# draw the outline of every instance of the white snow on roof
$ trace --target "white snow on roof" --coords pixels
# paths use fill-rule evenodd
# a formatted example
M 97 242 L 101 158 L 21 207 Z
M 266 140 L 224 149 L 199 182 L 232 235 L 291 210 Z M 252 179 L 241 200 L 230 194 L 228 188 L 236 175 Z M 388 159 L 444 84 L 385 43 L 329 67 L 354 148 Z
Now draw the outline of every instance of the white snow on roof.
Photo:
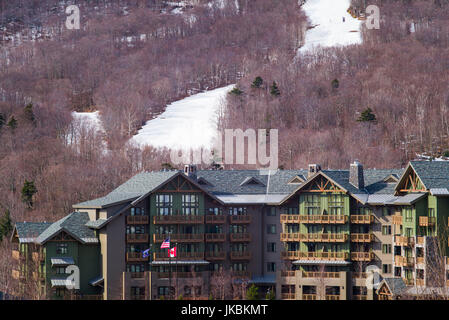
M 226 204 L 258 204 L 273 203 L 277 203 L 281 202 L 281 201 L 290 194 L 235 194 L 233 195 L 217 195 L 217 198 Z
M 341 46 L 353 44 L 358 44 L 362 42 L 360 28 L 362 21 L 352 17 L 347 11 L 350 6 L 350 0 L 308 0 L 302 7 L 314 27 L 306 32 L 305 45 L 298 50 L 302 53 L 312 49 L 317 46 L 326 47 L 337 46 Z M 343 17 L 345 20 L 343 23 Z
M 158 148 L 166 147 L 172 149 L 186 150 L 191 149 L 210 148 L 217 133 L 217 118 L 220 107 L 224 105 L 226 95 L 235 85 L 230 85 L 225 87 L 196 94 L 175 102 L 167 106 L 166 111 L 156 118 L 147 122 L 137 134 L 129 141 L 141 147 L 148 145 Z

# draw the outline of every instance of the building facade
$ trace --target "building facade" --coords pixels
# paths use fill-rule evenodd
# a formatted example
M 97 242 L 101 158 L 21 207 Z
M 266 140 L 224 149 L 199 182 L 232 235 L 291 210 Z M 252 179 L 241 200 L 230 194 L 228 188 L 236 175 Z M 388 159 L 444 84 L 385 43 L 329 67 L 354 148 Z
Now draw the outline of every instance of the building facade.
M 448 241 L 446 233 L 449 214 L 449 162 L 410 162 L 406 168 L 386 170 L 366 169 L 357 160 L 346 170 L 322 170 L 319 165 L 310 165 L 308 170 L 278 170 L 270 173 L 256 170 L 199 170 L 189 165 L 182 171 L 142 172 L 103 197 L 74 205 L 75 212 L 54 223 L 17 223 L 12 237 L 16 247 L 12 254 L 18 264 L 12 275 L 21 283 L 38 283 L 40 293 L 52 298 L 97 299 L 121 299 L 220 298 L 217 287 L 225 279 L 232 284 L 232 294 L 236 296 L 240 287 L 256 284 L 262 294 L 273 290 L 277 299 L 302 300 L 391 299 L 412 295 L 431 288 L 445 287 Z M 79 270 L 79 287 L 67 289 L 66 266 L 76 266 Z M 166 238 L 177 250 L 175 258 L 169 257 L 168 250 L 159 248 Z M 149 255 L 142 254 L 149 249 Z

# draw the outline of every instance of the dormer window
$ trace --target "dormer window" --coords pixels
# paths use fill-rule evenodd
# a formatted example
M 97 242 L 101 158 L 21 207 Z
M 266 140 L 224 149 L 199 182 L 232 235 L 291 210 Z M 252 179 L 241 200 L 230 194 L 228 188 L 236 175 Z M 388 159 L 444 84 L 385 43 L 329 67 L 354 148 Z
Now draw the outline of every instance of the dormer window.
M 300 184 L 304 182 L 304 178 L 303 180 L 300 176 L 296 176 L 292 178 L 288 183 L 289 184 Z
M 243 181 L 240 185 L 240 186 L 249 185 L 254 185 L 265 186 L 265 184 L 261 181 L 258 179 L 254 177 L 248 177 L 243 180 Z

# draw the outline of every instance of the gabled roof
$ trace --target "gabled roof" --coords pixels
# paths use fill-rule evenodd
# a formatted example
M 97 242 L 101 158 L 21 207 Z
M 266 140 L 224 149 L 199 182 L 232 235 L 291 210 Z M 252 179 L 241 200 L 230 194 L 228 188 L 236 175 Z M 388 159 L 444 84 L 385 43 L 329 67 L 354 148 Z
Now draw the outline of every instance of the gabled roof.
M 397 296 L 401 294 L 405 291 L 407 287 L 402 278 L 384 278 L 379 285 L 377 292 L 378 293 L 381 288 L 385 285 L 393 296 Z
M 258 179 L 259 178 L 253 177 L 246 177 L 240 184 L 240 186 L 248 185 L 252 185 L 257 184 L 263 186 L 265 186 L 265 183 Z
M 295 176 L 286 183 L 291 184 L 299 184 L 303 183 L 306 179 L 304 177 L 297 175 Z
M 410 161 L 410 164 L 426 188 L 428 190 L 432 188 L 442 188 L 449 189 L 449 162 L 445 161 Z
M 48 241 L 61 232 L 65 232 L 77 240 L 82 243 L 97 243 L 98 241 L 97 237 L 95 236 L 95 232 L 87 227 L 86 224 L 89 220 L 89 215 L 85 212 L 74 212 L 59 220 L 52 224 L 39 235 L 36 239 L 36 243 L 43 244 Z
M 13 236 L 17 233 L 18 238 L 20 243 L 33 243 L 38 236 L 53 223 L 47 222 L 17 222 L 14 227 Z

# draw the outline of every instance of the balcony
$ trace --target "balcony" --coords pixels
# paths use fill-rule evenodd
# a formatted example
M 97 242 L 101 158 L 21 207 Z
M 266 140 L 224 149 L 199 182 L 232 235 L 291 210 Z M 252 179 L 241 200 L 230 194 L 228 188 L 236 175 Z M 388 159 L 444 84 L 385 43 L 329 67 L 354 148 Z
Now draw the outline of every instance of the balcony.
M 300 259 L 309 260 L 324 260 L 343 261 L 349 259 L 349 254 L 346 252 L 312 252 L 290 251 L 282 251 L 281 254 L 281 258 L 285 260 L 296 260 Z
M 205 218 L 207 224 L 224 224 L 226 221 L 226 216 L 224 215 L 206 215 Z
M 436 218 L 434 217 L 420 216 L 419 219 L 419 226 L 426 227 L 430 226 L 434 226 L 435 224 Z
M 202 275 L 198 273 L 188 272 L 171 272 L 171 274 L 168 272 L 158 272 L 157 275 L 158 279 L 166 279 L 171 277 L 172 279 L 175 278 L 181 278 L 185 279 L 192 278 L 196 278 L 201 276 Z
M 181 260 L 203 260 L 204 258 L 204 252 L 177 252 L 177 257 L 171 258 L 168 255 L 168 251 L 164 252 L 159 252 L 153 253 L 153 259 L 159 261 L 166 261 L 168 260 L 175 261 L 176 259 Z
M 126 237 L 128 243 L 148 243 L 149 237 L 149 235 L 147 234 L 127 234 Z
M 252 273 L 248 271 L 231 271 L 231 277 L 234 278 L 240 278 L 251 279 Z
M 250 224 L 251 222 L 251 216 L 249 215 L 231 215 L 230 218 L 230 223 L 233 224 Z
M 318 295 L 316 294 L 303 294 L 302 296 L 302 300 L 316 300 L 318 299 Z
M 352 252 L 351 255 L 351 260 L 353 261 L 368 262 L 374 259 L 374 253 L 372 252 Z
M 149 217 L 146 215 L 137 215 L 133 216 L 127 216 L 126 220 L 127 224 L 139 225 L 144 224 L 148 224 L 149 222 Z
M 295 298 L 295 293 L 281 293 L 281 299 L 284 300 L 294 300 Z
M 39 251 L 34 251 L 36 252 L 32 252 L 32 260 L 35 262 L 43 262 L 45 259 L 45 254 L 43 252 Z
M 416 279 L 416 286 L 425 286 L 425 282 L 424 279 Z
M 291 241 L 314 242 L 345 242 L 349 239 L 347 234 L 343 234 L 333 233 L 335 234 L 327 233 L 304 234 L 298 233 L 281 233 L 280 237 L 281 241 L 287 241 L 285 242 Z
M 231 251 L 230 255 L 230 259 L 233 260 L 250 260 L 252 256 L 251 252 L 245 251 L 239 252 L 241 251 Z
M 205 254 L 205 259 L 207 260 L 214 261 L 221 260 L 225 260 L 225 257 L 226 255 L 224 251 L 207 251 Z
M 206 235 L 205 233 L 205 238 L 206 242 L 224 242 L 226 238 L 226 234 L 222 233 L 207 233 Z
M 24 272 L 17 270 L 13 269 L 12 272 L 12 278 L 17 280 L 21 280 L 25 279 L 25 275 Z
M 230 234 L 230 241 L 233 242 L 250 242 L 252 238 L 252 237 L 250 233 L 232 233 L 234 234 Z
M 203 242 L 204 240 L 204 234 L 200 233 L 202 234 L 171 234 L 170 237 L 171 242 Z M 153 241 L 157 243 L 161 243 L 162 242 L 168 238 L 168 234 L 154 234 L 153 237 Z
M 416 263 L 419 264 L 425 264 L 425 258 L 423 257 L 416 257 Z
M 281 271 L 281 277 L 285 278 L 286 277 L 295 277 L 295 273 L 296 275 L 295 271 Z
M 350 217 L 351 223 L 356 224 L 370 224 L 374 222 L 374 216 L 372 215 L 351 215 Z
M 35 272 L 35 271 L 31 274 L 33 275 L 33 279 L 36 281 L 44 281 L 45 279 L 45 274 L 41 272 Z
M 16 260 L 21 260 L 25 259 L 25 255 L 24 253 L 19 251 L 20 250 L 12 250 L 12 258 Z
M 353 272 L 352 275 L 353 278 L 358 279 L 366 279 L 368 277 L 368 273 L 364 272 Z
M 365 243 L 369 243 L 373 241 L 374 239 L 374 235 L 369 233 L 354 233 L 352 234 L 351 235 L 351 242 Z
M 413 257 L 395 256 L 395 264 L 396 266 L 405 267 L 412 267 L 414 264 L 414 259 Z
M 161 216 L 154 216 L 153 218 L 153 222 L 155 225 L 164 224 L 203 224 L 204 222 L 204 215 L 163 215 Z
M 132 295 L 130 296 L 130 300 L 145 300 L 145 295 L 143 294 L 139 294 L 141 295 Z
M 144 277 L 144 272 L 130 272 L 130 277 L 133 279 L 143 279 Z
M 399 236 L 395 236 L 395 245 L 400 246 L 409 246 L 413 244 L 414 243 L 414 239 L 413 237 Z
M 344 224 L 348 222 L 348 216 L 346 215 L 299 215 L 299 219 L 300 223 L 313 224 Z
M 408 286 L 410 286 L 414 285 L 414 279 L 412 278 L 409 279 L 403 278 L 404 283 Z
M 325 298 L 327 300 L 340 300 L 340 295 L 326 295 Z
M 417 239 L 416 244 L 419 245 L 424 245 L 425 243 L 425 237 L 423 236 L 417 236 Z
M 341 277 L 341 273 L 339 272 L 302 272 L 302 277 L 305 278 L 320 278 L 333 279 L 337 279 Z
M 402 225 L 402 217 L 403 216 L 399 215 L 395 214 L 397 215 L 392 216 L 392 223 L 396 225 Z
M 126 254 L 126 258 L 127 262 L 143 262 L 148 261 L 148 257 L 144 258 L 142 252 L 127 252 Z
M 289 223 L 296 224 L 300 223 L 300 215 L 296 214 L 281 214 L 280 217 L 280 222 L 283 223 Z
M 353 300 L 367 300 L 368 298 L 368 296 L 366 295 L 353 295 Z

